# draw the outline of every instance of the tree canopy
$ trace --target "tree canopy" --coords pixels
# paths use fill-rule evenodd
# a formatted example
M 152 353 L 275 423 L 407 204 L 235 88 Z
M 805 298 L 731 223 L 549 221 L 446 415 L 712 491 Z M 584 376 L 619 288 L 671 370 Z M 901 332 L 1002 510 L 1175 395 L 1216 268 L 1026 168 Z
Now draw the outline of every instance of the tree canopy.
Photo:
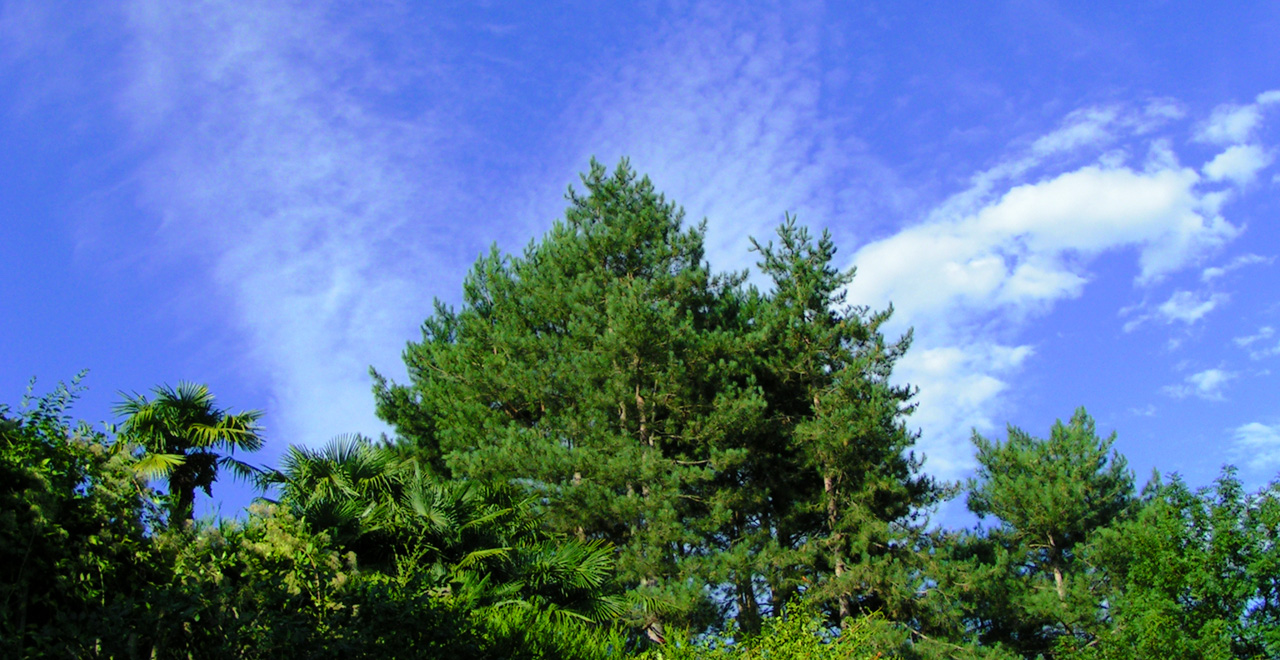
M 395 384 L 374 372 L 376 410 L 396 431 L 390 439 L 339 436 L 323 447 L 289 446 L 276 467 L 251 467 L 241 456 L 262 446 L 259 413 L 218 409 L 207 387 L 186 383 L 124 398 L 121 425 L 96 428 L 70 417 L 80 380 L 0 410 L 0 656 L 103 658 L 545 658 L 593 660 L 699 658 L 1266 658 L 1280 655 L 1280 481 L 1250 493 L 1229 466 L 1212 486 L 1194 491 L 1176 475 L 1154 478 L 1139 495 L 1114 433 L 1102 437 L 1084 407 L 1039 438 L 1011 425 L 1003 441 L 973 434 L 977 471 L 965 484 L 940 484 L 926 474 L 910 421 L 916 390 L 893 376 L 912 336 L 885 337 L 881 330 L 893 312 L 850 304 L 843 295 L 855 273 L 837 268 L 835 243 L 785 216 L 772 241 L 753 241 L 762 287 L 742 273 L 715 274 L 704 259 L 704 226 L 686 226 L 680 211 L 624 163 L 611 173 L 594 163 L 551 232 L 516 256 L 490 250 L 471 269 L 457 310 L 438 303 L 405 353 L 409 381 Z M 210 490 L 222 468 L 250 478 L 266 492 L 241 517 L 194 517 L 195 490 Z M 925 528 L 928 507 L 961 492 L 980 523 L 967 529 Z

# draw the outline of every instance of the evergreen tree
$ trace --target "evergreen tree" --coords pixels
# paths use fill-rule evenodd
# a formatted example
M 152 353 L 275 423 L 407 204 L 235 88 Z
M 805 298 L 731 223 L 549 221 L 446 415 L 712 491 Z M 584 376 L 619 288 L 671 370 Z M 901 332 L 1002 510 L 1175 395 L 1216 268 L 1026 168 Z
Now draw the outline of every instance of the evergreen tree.
M 623 164 L 611 177 L 595 163 L 583 180 L 588 194 L 569 193 L 570 209 L 540 244 L 532 244 L 520 258 L 491 253 L 478 261 L 465 283 L 465 306 L 457 312 L 438 304 L 435 314 L 425 322 L 423 342 L 410 344 L 405 356 L 413 384 L 393 387 L 378 379 L 379 412 L 425 460 L 449 475 L 487 480 L 518 481 L 546 500 L 547 521 L 555 531 L 611 543 L 618 548 L 618 569 L 624 582 L 639 587 L 652 637 L 661 638 L 659 617 L 707 621 L 709 602 L 703 581 L 691 579 L 705 558 L 707 522 L 717 504 L 706 497 L 716 461 L 730 437 L 747 423 L 757 395 L 735 379 L 733 346 L 722 326 L 735 314 L 734 277 L 712 278 L 703 264 L 702 228 L 684 229 L 680 212 Z
M 767 438 L 752 451 L 763 470 L 753 487 L 768 484 L 771 503 L 769 528 L 792 558 L 790 574 L 777 573 L 771 586 L 775 603 L 784 602 L 799 577 L 817 585 L 815 594 L 829 598 L 842 624 L 855 612 L 888 611 L 902 616 L 915 590 L 918 573 L 902 564 L 911 562 L 916 513 L 937 501 L 945 491 L 918 472 L 922 461 L 909 450 L 917 437 L 904 422 L 913 409 L 914 388 L 890 382 L 893 366 L 909 347 L 911 334 L 889 343 L 879 329 L 892 313 L 892 308 L 876 312 L 846 303 L 844 291 L 855 272 L 841 272 L 832 265 L 836 249 L 827 233 L 815 241 L 789 217 L 778 232 L 779 246 L 755 244 L 762 271 L 773 279 L 773 290 L 762 297 L 753 321 L 762 337 L 756 351 L 761 359 L 759 378 L 768 403 Z
M 703 261 L 703 227 L 684 228 L 681 212 L 623 163 L 611 176 L 596 162 L 583 178 L 586 195 L 570 190 L 565 218 L 517 258 L 492 251 L 478 261 L 465 282 L 463 306 L 456 311 L 439 303 L 405 353 L 411 383 L 391 384 L 374 372 L 380 415 L 397 429 L 399 440 L 442 476 L 514 482 L 538 494 L 552 530 L 579 538 L 605 540 L 617 547 L 619 575 L 645 607 L 636 616 L 652 638 L 661 640 L 663 622 L 697 627 L 718 623 L 727 604 L 748 632 L 759 628 L 763 603 L 778 607 L 802 590 L 817 586 L 836 603 L 838 616 L 888 603 L 886 570 L 864 567 L 894 554 L 915 508 L 932 503 L 938 488 L 916 474 L 920 463 L 907 452 L 915 437 L 904 424 L 913 390 L 889 383 L 892 366 L 910 341 L 887 342 L 878 330 L 889 314 L 846 306 L 840 292 L 853 275 L 833 269 L 834 246 L 825 234 L 816 244 L 789 219 L 780 232 L 781 246 L 756 246 L 775 290 L 764 293 L 743 286 L 743 275 L 712 276 Z

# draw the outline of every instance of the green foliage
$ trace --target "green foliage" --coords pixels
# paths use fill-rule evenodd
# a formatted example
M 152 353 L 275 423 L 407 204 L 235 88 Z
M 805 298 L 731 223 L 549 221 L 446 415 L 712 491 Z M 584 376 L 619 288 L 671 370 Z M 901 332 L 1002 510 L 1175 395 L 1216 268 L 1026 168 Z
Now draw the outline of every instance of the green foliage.
M 196 530 L 168 532 L 163 543 L 174 555 L 172 580 L 159 586 L 153 598 L 161 606 L 153 650 L 160 657 L 231 658 L 337 658 L 360 657 L 431 658 L 609 658 L 608 648 L 621 649 L 623 638 L 609 630 L 590 627 L 578 619 L 555 617 L 552 612 L 507 604 L 483 604 L 469 591 L 440 589 L 428 570 L 407 570 L 394 575 L 359 570 L 355 555 L 332 546 L 325 532 L 314 532 L 283 508 L 268 504 L 255 505 L 244 523 L 226 522 Z
M 719 658 L 738 658 L 742 660 L 832 658 L 863 659 L 883 656 L 878 640 L 886 631 L 887 624 L 880 617 L 869 615 L 854 620 L 843 629 L 829 627 L 825 614 L 807 603 L 797 602 L 790 607 L 785 615 L 772 617 L 766 620 L 759 634 L 736 638 L 732 629 L 723 634 L 711 634 L 696 636 L 682 634 L 663 647 L 648 651 L 640 656 L 643 660 L 693 660 Z
M 1176 476 L 1168 483 L 1149 486 L 1145 506 L 1134 519 L 1100 533 L 1088 557 L 1105 572 L 1113 589 L 1106 609 L 1111 624 L 1101 636 L 1100 643 L 1083 654 L 1089 657 L 1136 659 L 1175 657 L 1193 659 L 1228 658 L 1272 658 L 1280 656 L 1280 554 L 1276 548 L 1280 530 L 1280 482 L 1253 494 L 1247 494 L 1231 469 L 1226 469 L 1212 487 L 1193 492 Z
M 352 605 L 344 598 L 355 575 L 354 556 L 342 557 L 327 544 L 327 536 L 310 534 L 298 520 L 270 506 L 254 506 L 246 522 L 223 521 L 193 530 L 173 530 L 159 540 L 168 556 L 171 573 L 168 580 L 156 586 L 155 607 L 158 634 L 153 642 L 157 655 L 211 657 L 324 657 L 323 651 L 340 649 L 343 645 L 343 621 Z
M 1008 654 L 921 637 L 874 611 L 848 619 L 843 627 L 833 627 L 825 613 L 810 600 L 800 599 L 790 604 L 784 614 L 768 618 L 758 634 L 743 635 L 732 628 L 721 634 L 679 635 L 665 646 L 644 652 L 639 656 L 644 660 L 709 660 L 717 658 L 749 660 L 804 660 L 823 658 L 859 660 L 891 657 L 916 659 L 937 658 L 960 659 L 1002 659 L 1014 657 Z
M 30 387 L 17 414 L 0 405 L 0 657 L 88 657 L 98 652 L 122 653 L 134 644 L 135 607 L 157 575 L 156 556 L 145 534 L 157 519 L 152 495 L 134 474 L 132 452 L 83 424 L 74 426 L 66 413 L 80 390 L 78 376 L 70 386 L 60 385 L 44 397 L 33 398 Z
M 545 532 L 535 514 L 532 500 L 512 485 L 492 485 L 471 481 L 440 481 L 419 468 L 419 464 L 359 437 L 338 438 L 320 451 L 290 446 L 279 472 L 269 473 L 263 482 L 281 486 L 281 502 L 314 530 L 331 534 L 340 548 L 359 556 L 363 565 L 389 574 L 429 576 L 433 588 L 448 593 L 469 593 L 477 606 L 501 602 L 534 605 L 557 615 L 592 621 L 609 620 L 619 613 L 620 603 L 611 593 L 613 562 L 609 548 L 600 542 L 560 538 Z
M 159 386 L 153 389 L 154 400 L 141 395 L 127 395 L 115 408 L 116 413 L 126 418 L 121 430 L 122 439 L 141 447 L 147 452 L 134 468 L 144 476 L 166 478 L 168 486 L 170 522 L 180 521 L 187 525 L 193 520 L 195 491 L 198 487 L 210 496 L 212 484 L 217 480 L 219 468 L 229 469 L 238 476 L 252 478 L 256 469 L 234 458 L 234 451 L 257 451 L 263 443 L 257 422 L 262 411 L 253 410 L 235 414 L 213 407 L 214 398 L 205 385 L 182 382 L 175 388 Z

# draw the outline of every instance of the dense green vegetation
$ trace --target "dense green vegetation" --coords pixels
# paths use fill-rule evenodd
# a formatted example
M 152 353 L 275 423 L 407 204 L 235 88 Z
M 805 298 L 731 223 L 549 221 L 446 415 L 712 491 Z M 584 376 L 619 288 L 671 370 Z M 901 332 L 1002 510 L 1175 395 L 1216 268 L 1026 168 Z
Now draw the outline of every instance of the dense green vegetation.
M 890 378 L 911 337 L 887 338 L 879 330 L 892 312 L 847 304 L 841 291 L 854 275 L 833 268 L 835 245 L 786 219 L 774 242 L 754 244 L 768 289 L 749 286 L 744 274 L 712 274 L 703 260 L 703 232 L 624 165 L 611 174 L 594 163 L 560 223 L 517 257 L 493 252 L 476 262 L 457 310 L 439 303 L 405 353 L 410 381 L 396 384 L 375 373 L 375 405 L 396 434 L 380 441 L 341 436 L 320 450 L 291 446 L 278 467 L 253 467 L 242 459 L 265 441 L 256 413 L 220 410 L 206 387 L 187 383 L 122 398 L 120 427 L 94 429 L 69 417 L 79 380 L 0 411 L 0 657 L 189 658 L 364 657 L 445 658 L 1263 658 L 1280 656 L 1280 484 L 1248 494 L 1229 467 L 1212 487 L 1193 492 L 1174 475 L 1137 491 L 1132 473 L 1083 408 L 1039 438 L 1012 427 L 1003 441 L 973 436 L 979 470 L 964 484 L 939 483 L 922 472 L 909 422 L 915 390 Z M 262 486 L 265 497 L 238 519 L 192 520 L 196 489 L 210 494 L 221 469 Z M 986 524 L 961 531 L 925 527 L 923 515 L 934 504 L 959 495 Z

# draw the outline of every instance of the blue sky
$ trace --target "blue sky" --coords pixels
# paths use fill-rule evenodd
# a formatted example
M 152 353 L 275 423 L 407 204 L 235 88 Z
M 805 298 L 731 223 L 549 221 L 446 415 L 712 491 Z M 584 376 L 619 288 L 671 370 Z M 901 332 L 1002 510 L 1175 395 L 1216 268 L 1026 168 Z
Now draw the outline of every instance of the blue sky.
M 118 394 L 187 379 L 208 383 L 225 408 L 266 410 L 267 464 L 290 442 L 317 445 L 342 432 L 378 433 L 366 368 L 401 376 L 399 356 L 437 297 L 456 303 L 467 268 L 490 244 L 516 251 L 546 231 L 563 210 L 563 193 L 594 155 L 608 165 L 625 156 L 695 220 L 707 218 L 709 260 L 716 270 L 751 267 L 748 236 L 768 238 L 786 211 L 836 237 L 841 265 L 858 267 L 850 302 L 897 308 L 892 333 L 914 327 L 916 341 L 897 376 L 920 387 L 918 426 L 928 471 L 950 479 L 971 470 L 970 429 L 1001 436 L 1008 421 L 1038 435 L 1084 404 L 1143 478 L 1155 467 L 1205 485 L 1228 462 L 1255 486 L 1280 472 L 1280 263 L 1280 165 L 1279 4 L 1142 2 L 822 3 L 186 2 L 11 2 L 0 3 L 0 254 L 0 401 L 15 403 L 33 374 L 40 390 L 90 368 L 78 417 L 107 421 Z M 224 508 L 239 507 L 249 495 L 224 485 Z

